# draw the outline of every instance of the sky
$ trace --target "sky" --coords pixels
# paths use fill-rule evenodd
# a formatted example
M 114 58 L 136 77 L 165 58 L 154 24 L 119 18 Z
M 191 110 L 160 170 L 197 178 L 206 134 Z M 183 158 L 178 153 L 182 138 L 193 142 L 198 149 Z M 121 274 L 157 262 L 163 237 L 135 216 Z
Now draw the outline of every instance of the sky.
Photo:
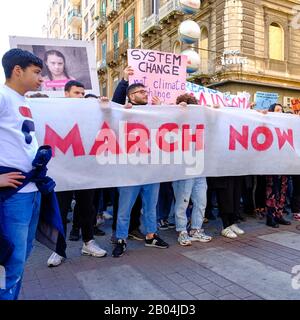
M 0 58 L 2 59 L 3 54 L 10 49 L 9 44 L 9 36 L 43 37 L 42 25 L 46 25 L 47 17 L 47 10 L 51 1 L 52 0 L 2 0 L 0 3 Z M 1 64 L 0 69 L 0 83 L 4 83 L 4 74 Z

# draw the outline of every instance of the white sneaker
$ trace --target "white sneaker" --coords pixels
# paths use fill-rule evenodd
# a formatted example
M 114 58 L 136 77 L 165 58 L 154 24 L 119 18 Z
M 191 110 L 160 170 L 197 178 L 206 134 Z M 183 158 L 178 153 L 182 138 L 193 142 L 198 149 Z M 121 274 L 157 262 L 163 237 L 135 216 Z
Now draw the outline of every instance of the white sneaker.
M 243 230 L 240 228 L 235 224 L 234 224 L 229 227 L 234 233 L 238 235 L 242 235 L 245 234 L 244 230 Z
M 230 238 L 232 239 L 237 238 L 237 235 L 232 231 L 230 227 L 226 227 L 228 228 L 223 229 L 221 233 L 224 237 Z
M 58 266 L 63 262 L 64 258 L 56 253 L 54 251 L 49 258 L 47 262 L 48 267 L 54 267 Z
M 103 216 L 99 214 L 97 216 L 96 222 L 96 226 L 104 225 L 105 224 L 105 220 Z
M 104 211 L 102 215 L 103 218 L 107 220 L 113 219 L 113 214 L 112 216 L 109 212 L 105 211 Z
M 190 246 L 192 243 L 190 238 L 187 232 L 188 231 L 184 231 L 180 232 L 178 239 L 179 244 L 183 246 Z
M 95 257 L 105 257 L 107 254 L 107 252 L 99 247 L 95 241 L 96 240 L 90 240 L 89 242 L 85 243 L 83 243 L 83 246 L 81 252 L 84 255 L 89 255 Z
M 203 230 L 200 230 L 198 229 L 193 232 L 190 232 L 190 234 L 189 236 L 191 241 L 208 242 L 210 242 L 212 239 L 212 237 L 205 234 Z

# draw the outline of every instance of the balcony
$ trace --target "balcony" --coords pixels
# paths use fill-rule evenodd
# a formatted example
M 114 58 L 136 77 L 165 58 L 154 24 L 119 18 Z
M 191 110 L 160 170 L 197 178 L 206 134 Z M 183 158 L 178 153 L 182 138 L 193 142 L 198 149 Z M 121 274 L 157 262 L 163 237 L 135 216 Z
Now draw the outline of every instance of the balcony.
M 159 24 L 159 19 L 158 15 L 154 14 L 152 14 L 152 15 L 144 19 L 142 23 L 142 29 L 141 33 L 143 36 L 147 36 L 151 34 L 152 33 L 158 33 L 156 32 L 162 30 L 161 26 Z
M 125 10 L 128 6 L 129 8 L 129 5 L 133 3 L 135 1 L 133 0 L 120 0 L 120 4 Z
M 68 14 L 68 22 L 70 25 L 77 26 L 75 27 L 81 26 L 82 22 L 82 15 L 80 11 L 81 10 L 76 9 L 72 9 Z
M 172 21 L 177 19 L 177 17 L 181 17 L 185 14 L 181 11 L 180 3 L 179 5 L 179 0 L 168 0 L 166 4 L 159 8 L 159 22 L 163 24 L 165 23 L 170 24 Z
M 69 34 L 69 39 L 74 40 L 82 40 L 82 35 L 80 34 Z
M 98 61 L 97 64 L 97 72 L 99 76 L 102 75 L 104 75 L 107 71 L 107 67 L 106 60 L 101 61 L 103 62 Z
M 111 68 L 113 68 L 119 65 L 119 61 L 120 57 L 119 52 L 119 47 L 117 47 L 107 53 L 107 65 Z
M 118 15 L 118 13 L 120 9 L 120 4 L 119 0 L 115 0 L 110 7 L 107 8 L 107 19 L 112 22 Z
M 119 52 L 122 57 L 127 57 L 127 49 L 130 49 L 135 48 L 135 43 L 134 39 L 131 39 L 130 41 L 127 39 L 125 40 L 121 43 Z
M 100 15 L 95 18 L 96 22 L 96 29 L 99 34 L 103 32 L 106 29 L 107 25 L 107 18 L 104 13 L 100 13 Z

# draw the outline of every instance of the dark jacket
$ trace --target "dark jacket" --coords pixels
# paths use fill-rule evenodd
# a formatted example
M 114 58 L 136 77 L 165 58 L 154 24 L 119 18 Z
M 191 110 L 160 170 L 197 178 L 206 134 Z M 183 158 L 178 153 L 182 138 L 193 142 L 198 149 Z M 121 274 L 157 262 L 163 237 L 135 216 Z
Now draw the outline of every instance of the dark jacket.
M 126 97 L 127 89 L 129 85 L 129 82 L 123 79 L 119 82 L 119 83 L 114 93 L 112 100 L 113 102 L 124 105 L 126 102 Z
M 54 190 L 55 186 L 55 182 L 50 178 L 46 176 L 47 170 L 46 166 L 52 156 L 52 151 L 50 146 L 41 146 L 38 150 L 35 158 L 32 163 L 33 168 L 29 173 L 23 172 L 22 173 L 25 177 L 21 186 L 14 188 L 9 187 L 0 189 L 0 256 L 1 264 L 4 264 L 9 258 L 13 250 L 13 245 L 7 237 L 1 223 L 1 217 L 3 213 L 3 202 L 15 194 L 29 183 L 34 182 L 41 193 L 42 197 L 39 221 L 36 234 L 36 239 L 53 251 L 66 258 L 65 250 L 66 248 L 65 236 L 58 204 Z M 12 172 L 21 172 L 17 168 L 0 167 L 0 174 Z

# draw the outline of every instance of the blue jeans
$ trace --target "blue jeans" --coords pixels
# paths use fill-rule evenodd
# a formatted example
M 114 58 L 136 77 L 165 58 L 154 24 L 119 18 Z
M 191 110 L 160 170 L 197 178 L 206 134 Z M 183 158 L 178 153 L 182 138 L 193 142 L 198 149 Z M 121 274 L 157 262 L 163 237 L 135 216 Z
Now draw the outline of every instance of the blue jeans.
M 131 210 L 140 192 L 141 193 L 143 213 L 142 216 L 144 226 L 146 234 L 152 233 L 156 233 L 157 229 L 156 214 L 156 207 L 158 199 L 159 189 L 159 183 L 154 184 L 150 184 L 137 186 L 121 187 L 119 189 L 119 206 L 118 210 L 117 219 L 116 238 L 125 240 L 128 236 L 128 232 L 130 219 Z
M 6 279 L 6 289 L 0 289 L 0 300 L 17 300 L 21 286 L 25 263 L 29 256 L 32 249 L 39 217 L 41 197 L 40 192 L 33 192 L 31 193 L 18 193 L 12 196 L 3 203 L 3 216 L 1 221 L 5 235 L 12 241 L 15 247 L 11 256 L 5 265 Z
M 186 231 L 187 221 L 186 210 L 189 204 L 190 197 L 193 203 L 191 223 L 191 229 L 201 229 L 203 222 L 204 218 L 207 199 L 206 196 L 207 188 L 206 177 L 199 177 L 185 180 L 173 181 L 173 187 L 175 198 L 175 207 L 174 209 L 175 213 L 176 231 L 180 232 L 182 231 Z

